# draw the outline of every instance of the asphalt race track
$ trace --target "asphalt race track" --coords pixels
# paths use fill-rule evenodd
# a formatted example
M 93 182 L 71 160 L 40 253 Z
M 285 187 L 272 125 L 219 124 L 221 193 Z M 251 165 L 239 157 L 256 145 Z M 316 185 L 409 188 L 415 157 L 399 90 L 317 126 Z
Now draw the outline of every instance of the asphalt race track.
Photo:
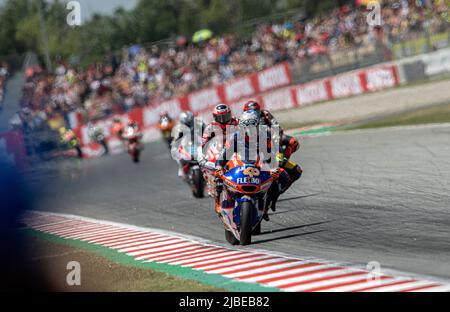
M 280 200 L 277 211 L 271 215 L 271 222 L 263 222 L 262 235 L 253 237 L 253 246 L 240 248 L 255 248 L 287 253 L 292 255 L 355 263 L 364 266 L 370 261 L 379 261 L 381 267 L 450 279 L 450 126 L 435 127 L 357 132 L 304 139 L 300 151 L 292 158 L 304 167 L 304 175 Z M 176 163 L 171 159 L 165 143 L 147 144 L 140 164 L 133 164 L 128 153 L 93 160 L 81 161 L 75 159 L 42 163 L 30 171 L 29 181 L 36 192 L 36 209 L 84 216 L 93 218 L 173 231 L 205 238 L 226 245 L 221 223 L 214 214 L 212 198 L 194 199 L 188 187 L 178 178 Z

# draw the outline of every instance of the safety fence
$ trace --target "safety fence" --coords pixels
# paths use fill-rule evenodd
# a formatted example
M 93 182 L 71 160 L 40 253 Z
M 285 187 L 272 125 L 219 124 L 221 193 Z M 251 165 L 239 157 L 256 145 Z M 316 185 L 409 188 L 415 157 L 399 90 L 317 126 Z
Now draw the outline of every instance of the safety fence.
M 157 125 L 160 112 L 167 111 L 176 117 L 182 110 L 190 109 L 206 122 L 211 119 L 211 110 L 219 101 L 229 104 L 235 114 L 242 110 L 243 104 L 242 99 L 251 97 L 259 101 L 263 107 L 271 111 L 296 108 L 327 100 L 334 99 L 371 92 L 393 87 L 400 84 L 397 66 L 390 64 L 375 66 L 301 84 L 292 85 L 290 67 L 286 64 L 282 64 L 256 74 L 234 80 L 226 84 L 204 90 L 191 94 L 144 108 L 137 108 L 125 114 L 119 116 L 123 122 L 134 120 L 138 122 L 143 129 L 144 141 L 148 142 L 158 140 L 160 135 Z M 102 148 L 97 144 L 92 142 L 89 137 L 87 126 L 77 127 L 78 134 L 84 147 L 83 150 L 87 157 L 94 157 L 102 154 Z M 121 144 L 118 139 L 111 136 L 112 117 L 98 122 L 96 126 L 102 128 L 109 141 L 112 152 L 120 150 Z
M 295 83 L 293 69 L 288 63 L 283 63 L 254 74 L 235 79 L 227 83 L 159 103 L 152 103 L 146 108 L 136 108 L 125 114 L 119 116 L 124 123 L 130 120 L 135 120 L 139 123 L 143 130 L 145 142 L 158 140 L 160 135 L 157 125 L 160 112 L 167 111 L 173 116 L 177 116 L 182 110 L 191 110 L 207 122 L 211 119 L 211 110 L 216 103 L 223 102 L 231 106 L 233 113 L 238 114 L 242 109 L 244 99 L 253 98 L 259 101 L 263 107 L 272 111 L 299 108 L 320 102 L 378 91 L 441 75 L 450 74 L 450 47 L 433 52 L 399 60 L 380 64 L 302 83 Z M 94 157 L 102 154 L 102 148 L 90 140 L 86 126 L 75 127 L 83 145 L 83 149 L 87 157 Z M 121 151 L 124 147 L 119 140 L 111 136 L 110 132 L 113 116 L 97 122 L 97 126 L 101 127 L 109 140 L 110 150 L 114 153 Z M 74 114 L 69 118 L 74 122 L 79 124 L 81 116 Z

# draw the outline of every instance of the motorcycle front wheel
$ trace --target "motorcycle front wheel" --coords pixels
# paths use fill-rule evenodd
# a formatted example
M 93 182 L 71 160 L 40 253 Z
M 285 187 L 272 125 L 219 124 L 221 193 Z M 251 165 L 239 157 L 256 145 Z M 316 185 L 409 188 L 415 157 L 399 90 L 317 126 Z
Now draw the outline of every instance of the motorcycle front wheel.
M 83 154 L 80 146 L 76 146 L 75 149 L 76 149 L 78 158 L 82 159 L 83 158 Z
M 133 161 L 134 163 L 138 163 L 140 160 L 139 155 L 140 157 L 139 152 L 139 150 L 137 149 L 135 149 L 133 153 Z
M 109 149 L 106 141 L 104 140 L 102 140 L 101 143 L 102 147 L 103 145 L 104 151 L 104 155 L 108 155 L 109 153 Z
M 193 196 L 197 198 L 203 198 L 204 196 L 204 180 L 203 175 L 200 169 L 194 169 L 192 173 L 193 191 Z
M 246 245 L 251 244 L 252 228 L 252 216 L 254 208 L 252 203 L 250 202 L 243 202 L 242 205 L 240 213 L 240 244 L 242 245 Z

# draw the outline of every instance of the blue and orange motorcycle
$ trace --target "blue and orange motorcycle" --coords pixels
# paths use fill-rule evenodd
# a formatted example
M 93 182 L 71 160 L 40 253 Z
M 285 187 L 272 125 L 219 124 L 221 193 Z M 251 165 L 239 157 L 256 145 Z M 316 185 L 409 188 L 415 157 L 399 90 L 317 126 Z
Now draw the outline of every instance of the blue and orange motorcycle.
M 235 154 L 231 160 L 226 164 L 224 174 L 219 177 L 223 184 L 223 190 L 220 195 L 220 202 L 218 210 L 219 217 L 224 224 L 226 240 L 231 244 L 235 245 L 239 244 L 244 245 L 250 244 L 252 239 L 252 235 L 258 235 L 261 231 L 261 223 L 264 213 L 267 211 L 270 200 L 272 189 L 277 188 L 277 182 L 280 171 L 276 171 L 266 168 L 257 161 L 249 162 L 243 161 L 239 155 Z

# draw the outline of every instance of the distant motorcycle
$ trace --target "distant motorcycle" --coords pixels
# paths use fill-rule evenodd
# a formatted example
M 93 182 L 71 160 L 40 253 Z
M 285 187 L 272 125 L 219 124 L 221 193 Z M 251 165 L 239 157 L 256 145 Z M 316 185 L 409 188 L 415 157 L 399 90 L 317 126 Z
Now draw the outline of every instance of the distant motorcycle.
M 171 132 L 175 124 L 173 120 L 172 120 L 168 117 L 162 117 L 159 122 L 158 127 L 160 130 L 163 138 L 166 143 L 168 144 L 169 148 L 170 148 L 172 140 Z
M 123 138 L 128 141 L 128 152 L 132 158 L 132 159 L 134 163 L 138 163 L 140 160 L 140 156 L 142 149 L 142 145 L 141 141 L 142 135 L 137 129 L 130 127 L 128 127 L 123 135 Z
M 219 177 L 223 184 L 223 189 L 220 195 L 221 210 L 219 216 L 225 227 L 225 235 L 226 239 L 229 243 L 234 245 L 238 244 L 245 245 L 250 244 L 252 239 L 252 235 L 258 235 L 261 231 L 261 223 L 264 214 L 268 207 L 270 200 L 271 188 L 275 188 L 278 175 L 275 171 L 263 169 L 259 162 L 246 162 L 236 153 L 225 167 L 225 173 Z
M 198 151 L 196 146 L 191 142 L 185 144 L 181 144 L 178 148 L 178 152 L 180 156 L 181 160 L 180 160 L 183 165 L 183 174 L 184 180 L 191 186 L 193 197 L 200 198 L 204 197 L 205 182 L 202 171 L 196 157 Z
M 77 157 L 81 159 L 83 158 L 83 153 L 79 142 L 76 136 L 72 133 L 68 133 L 66 137 L 66 141 L 71 148 L 75 149 L 77 153 Z
M 94 126 L 89 126 L 89 135 L 91 139 L 92 140 L 96 143 L 101 145 L 103 147 L 104 151 L 104 155 L 110 154 L 109 153 L 109 149 L 107 143 L 106 138 L 101 128 Z
M 99 144 L 104 148 L 104 154 L 107 155 L 109 154 L 109 149 L 107 144 L 105 135 L 101 132 L 102 133 L 96 133 L 94 136 L 94 141 Z

